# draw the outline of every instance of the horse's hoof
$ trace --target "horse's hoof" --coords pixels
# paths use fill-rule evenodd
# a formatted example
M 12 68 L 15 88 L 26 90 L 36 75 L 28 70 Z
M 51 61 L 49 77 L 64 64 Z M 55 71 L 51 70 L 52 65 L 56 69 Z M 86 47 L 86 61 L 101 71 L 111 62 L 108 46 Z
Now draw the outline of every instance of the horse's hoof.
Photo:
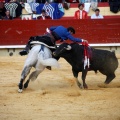
M 24 84 L 23 90 L 24 88 L 25 90 L 28 86 L 28 84 Z
M 79 88 L 82 89 L 83 89 L 83 86 L 81 84 Z
M 21 93 L 22 93 L 23 90 L 22 89 L 18 89 L 18 92 Z

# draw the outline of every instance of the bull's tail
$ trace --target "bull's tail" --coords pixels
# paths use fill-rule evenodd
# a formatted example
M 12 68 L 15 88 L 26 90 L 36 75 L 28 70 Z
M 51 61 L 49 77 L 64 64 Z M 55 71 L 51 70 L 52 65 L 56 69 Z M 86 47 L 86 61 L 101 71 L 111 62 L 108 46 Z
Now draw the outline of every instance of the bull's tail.
M 47 66 L 49 66 L 59 68 L 59 65 L 57 60 L 53 58 L 49 58 L 45 59 L 44 56 L 44 52 L 42 52 L 38 55 L 38 59 L 42 65 Z
M 113 68 L 111 69 L 116 70 L 118 67 L 118 60 L 116 56 L 114 49 L 112 52 L 112 56 L 111 59 L 113 60 L 110 62 L 115 64 L 111 65 L 111 68 L 113 65 Z

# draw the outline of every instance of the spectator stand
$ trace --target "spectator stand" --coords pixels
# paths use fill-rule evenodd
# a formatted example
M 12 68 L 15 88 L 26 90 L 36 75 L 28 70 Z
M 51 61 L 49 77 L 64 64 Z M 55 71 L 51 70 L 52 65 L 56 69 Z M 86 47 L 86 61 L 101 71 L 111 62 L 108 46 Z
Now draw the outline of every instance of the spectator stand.
M 98 5 L 98 9 L 100 9 L 101 16 L 102 15 L 103 15 L 105 19 L 114 18 L 120 18 L 120 11 L 116 13 L 114 13 L 110 11 L 110 7 L 108 2 L 99 2 Z M 78 4 L 79 3 L 73 3 L 75 4 L 71 3 L 70 6 L 71 7 L 67 10 L 65 10 L 65 13 L 63 17 L 61 18 L 64 19 L 73 19 L 75 11 L 78 10 L 78 6 L 77 8 Z M 90 17 L 93 13 L 94 15 L 94 12 L 90 6 L 90 8 L 88 14 L 88 19 L 90 19 Z
M 64 13 L 64 11 L 62 3 L 44 3 L 46 4 L 40 3 L 34 3 L 28 4 L 30 3 L 25 3 L 25 6 L 23 10 L 22 11 L 22 20 L 24 18 L 28 20 L 29 19 L 31 18 L 29 17 L 34 17 L 31 19 L 34 19 L 40 15 L 42 10 L 43 8 L 49 16 L 53 19 L 59 19 L 63 17 Z
M 10 10 L 10 15 L 15 18 L 20 16 L 21 14 L 21 19 L 27 20 L 31 20 L 33 16 L 34 16 L 41 13 L 41 10 L 44 8 L 47 12 L 53 19 L 73 19 L 74 15 L 74 13 L 77 9 L 78 11 L 78 3 L 71 3 L 69 4 L 67 9 L 65 9 L 63 8 L 63 4 L 61 3 L 53 3 L 47 4 L 31 2 L 32 3 L 21 3 L 20 1 L 20 5 L 18 2 L 14 2 L 12 3 L 6 3 L 4 4 L 5 8 L 5 9 Z M 100 10 L 101 15 L 103 15 L 105 19 L 112 18 L 120 18 L 120 11 L 116 13 L 110 11 L 110 6 L 108 2 L 99 2 L 98 5 L 98 7 Z M 86 11 L 90 11 L 88 13 L 88 19 L 90 19 L 90 17 L 94 12 L 90 6 L 90 9 Z
M 22 12 L 22 7 L 20 3 L 16 2 L 9 2 L 11 3 L 6 3 L 4 4 L 5 10 L 9 10 L 10 12 L 10 16 L 12 16 L 14 18 L 20 17 L 20 16 Z

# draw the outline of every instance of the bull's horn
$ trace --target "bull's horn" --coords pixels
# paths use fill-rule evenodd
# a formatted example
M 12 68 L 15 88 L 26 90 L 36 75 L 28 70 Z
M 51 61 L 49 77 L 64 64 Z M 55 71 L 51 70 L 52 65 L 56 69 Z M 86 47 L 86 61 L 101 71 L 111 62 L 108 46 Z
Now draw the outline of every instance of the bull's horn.
M 66 50 L 71 50 L 73 48 L 69 45 L 67 45 Z

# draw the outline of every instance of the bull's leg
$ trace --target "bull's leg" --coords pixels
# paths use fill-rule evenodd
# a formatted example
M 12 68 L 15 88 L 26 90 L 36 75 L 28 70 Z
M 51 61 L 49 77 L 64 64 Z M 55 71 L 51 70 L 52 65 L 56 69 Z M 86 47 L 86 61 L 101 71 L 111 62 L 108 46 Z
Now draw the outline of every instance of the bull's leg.
M 82 89 L 83 87 L 81 83 L 79 81 L 77 76 L 77 78 L 75 77 L 76 82 L 78 87 Z
M 87 69 L 83 69 L 82 74 L 82 78 L 84 90 L 85 89 L 89 88 L 88 87 L 85 81 L 87 73 Z
M 21 78 L 20 82 L 18 86 L 19 86 L 18 92 L 20 92 L 21 94 L 23 87 L 23 83 L 28 74 L 29 74 L 31 67 L 26 67 L 28 66 L 24 67 L 23 72 L 22 70 Z
M 116 77 L 114 73 L 112 74 L 107 75 L 105 82 L 105 84 L 108 84 Z
M 75 78 L 77 84 L 79 88 L 82 88 L 82 86 L 78 79 L 78 72 L 76 72 L 76 71 L 72 69 L 73 74 Z

